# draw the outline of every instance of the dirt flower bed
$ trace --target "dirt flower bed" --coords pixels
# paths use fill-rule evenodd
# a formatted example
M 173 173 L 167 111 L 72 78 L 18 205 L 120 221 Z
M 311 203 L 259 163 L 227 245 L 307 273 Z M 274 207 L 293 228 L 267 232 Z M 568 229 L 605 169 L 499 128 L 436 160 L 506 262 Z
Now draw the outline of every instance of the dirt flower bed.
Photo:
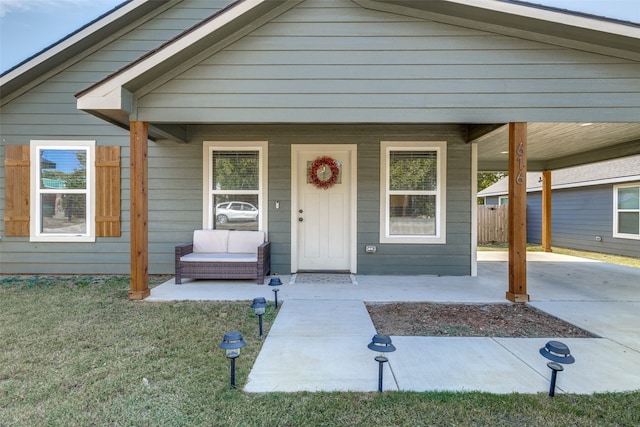
M 378 333 L 397 336 L 511 337 L 534 338 L 561 337 L 568 338 L 586 338 L 595 336 L 587 331 L 543 312 L 525 304 L 453 304 L 431 303 L 406 303 L 368 303 L 367 308 Z

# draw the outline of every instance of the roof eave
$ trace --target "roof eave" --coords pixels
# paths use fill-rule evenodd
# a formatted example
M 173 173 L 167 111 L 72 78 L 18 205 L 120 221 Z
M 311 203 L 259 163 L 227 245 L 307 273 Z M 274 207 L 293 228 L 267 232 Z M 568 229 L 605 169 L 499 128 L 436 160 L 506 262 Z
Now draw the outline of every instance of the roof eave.
M 233 3 L 223 10 L 171 40 L 152 52 L 90 87 L 76 94 L 78 108 L 91 114 L 99 113 L 103 115 L 105 111 L 110 111 L 109 118 L 116 119 L 128 111 L 125 105 L 121 105 L 120 112 L 114 102 L 118 98 L 113 95 L 126 92 L 134 93 L 155 79 L 172 71 L 200 53 L 228 39 L 242 29 L 249 29 L 252 22 L 264 17 L 269 12 L 286 3 L 292 5 L 298 3 L 302 0 L 241 0 Z
M 86 55 L 98 48 L 101 42 L 108 40 L 109 36 L 124 28 L 170 0 L 131 0 L 125 2 L 83 27 L 5 72 L 0 78 L 0 90 L 3 99 L 2 103 L 7 102 L 50 76 L 59 68 L 80 55 Z
M 632 60 L 640 60 L 640 24 L 583 15 L 575 15 L 557 10 L 552 10 L 533 7 L 517 2 L 507 2 L 492 0 L 434 0 L 426 1 L 404 0 L 353 0 L 364 7 L 395 13 L 401 13 L 453 24 L 463 25 L 481 30 L 498 31 L 508 35 L 515 35 L 533 40 L 586 50 Z

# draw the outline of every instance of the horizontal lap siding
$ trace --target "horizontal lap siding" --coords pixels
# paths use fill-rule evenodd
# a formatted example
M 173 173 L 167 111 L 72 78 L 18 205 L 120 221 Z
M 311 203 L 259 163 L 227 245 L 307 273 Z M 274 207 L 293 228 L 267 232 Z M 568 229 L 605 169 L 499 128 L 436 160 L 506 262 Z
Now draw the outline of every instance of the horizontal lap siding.
M 269 140 L 269 187 L 268 191 L 269 209 L 269 239 L 272 244 L 272 271 L 284 274 L 291 270 L 291 144 L 357 144 L 357 198 L 357 266 L 359 274 L 423 274 L 470 275 L 471 183 L 470 168 L 472 147 L 464 142 L 465 128 L 461 126 L 389 126 L 381 125 L 307 126 L 301 125 L 273 126 L 247 125 L 243 126 L 204 126 L 194 127 L 192 135 L 193 145 L 208 140 Z M 380 141 L 447 141 L 447 245 L 379 244 L 380 192 Z M 377 254 L 365 254 L 365 246 L 372 244 L 377 246 Z M 275 209 L 275 200 L 280 201 L 280 209 Z
M 527 193 L 527 242 L 541 244 L 542 242 L 542 202 L 540 193 Z M 554 231 L 552 227 L 552 233 Z
M 4 237 L 4 221 L 0 221 L 1 244 L 0 249 L 0 274 L 27 273 L 52 274 L 90 274 L 129 273 L 130 194 L 129 187 L 129 132 L 77 110 L 74 94 L 86 88 L 151 50 L 228 4 L 227 0 L 190 0 L 184 1 L 137 28 L 132 28 L 123 36 L 61 72 L 2 107 L 0 162 L 4 163 L 4 145 L 28 145 L 31 139 L 74 140 L 95 140 L 100 146 L 121 146 L 121 218 L 122 235 L 117 238 L 97 238 L 95 243 L 30 243 L 27 238 Z M 173 273 L 173 246 L 185 240 L 184 229 L 202 227 L 202 173 L 201 148 L 180 146 L 165 147 L 150 143 L 149 152 L 149 272 L 153 274 L 162 273 Z M 4 218 L 5 174 L 3 166 L 0 170 L 0 218 Z M 184 200 L 181 204 L 174 200 Z
M 595 235 L 612 235 L 613 196 L 611 186 L 602 186 L 587 188 L 579 188 L 571 190 L 557 190 L 552 193 L 552 226 L 553 238 L 552 242 L 555 246 L 589 250 L 597 250 L 599 244 L 595 240 Z
M 613 185 L 602 185 L 600 186 L 582 187 L 570 189 L 557 189 L 552 191 L 552 246 L 630 256 L 640 257 L 640 240 L 634 239 L 622 239 L 613 237 Z M 541 230 L 540 197 L 539 193 L 529 194 L 527 199 L 528 211 L 528 240 L 533 243 L 540 243 Z M 603 237 L 601 242 L 596 241 L 596 236 Z
M 241 122 L 250 117 L 257 122 L 436 122 L 546 121 L 633 120 L 640 115 L 640 63 L 429 21 L 363 9 L 348 1 L 307 1 L 142 97 L 137 105 L 140 118 L 207 122 L 214 116 L 218 122 Z M 173 103 L 177 95 L 181 98 L 179 109 Z
M 613 238 L 613 185 L 603 185 L 601 186 L 587 187 L 572 189 L 554 190 L 552 198 L 553 220 L 552 230 L 553 234 L 552 242 L 553 246 L 640 257 L 640 240 Z M 596 242 L 596 236 L 602 236 L 602 242 Z
M 193 230 L 202 228 L 203 195 L 202 190 L 202 146 L 198 144 L 176 145 L 164 145 L 149 143 L 149 150 L 149 261 L 150 271 L 155 273 L 170 274 L 174 273 L 174 252 L 176 244 L 191 242 Z
M 271 273 L 285 274 L 291 272 L 291 208 L 292 204 L 291 197 L 291 137 L 272 137 L 268 136 L 269 146 L 268 209 L 268 238 L 272 245 L 271 250 Z M 275 201 L 279 202 L 279 209 L 275 209 Z

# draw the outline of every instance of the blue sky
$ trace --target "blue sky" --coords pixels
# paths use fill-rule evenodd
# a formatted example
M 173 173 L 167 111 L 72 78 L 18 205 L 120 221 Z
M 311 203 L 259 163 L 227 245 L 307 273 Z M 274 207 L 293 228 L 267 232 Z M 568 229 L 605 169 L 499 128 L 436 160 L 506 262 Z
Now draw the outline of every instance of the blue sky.
M 77 157 L 76 151 L 64 150 L 57 150 L 54 149 L 50 150 L 43 150 L 42 158 L 56 163 L 56 169 L 63 172 L 67 173 L 71 173 L 77 170 L 83 169 Z
M 0 72 L 10 68 L 52 44 L 121 3 L 124 0 L 0 0 Z M 537 3 L 640 23 L 640 0 L 528 0 L 532 3 Z

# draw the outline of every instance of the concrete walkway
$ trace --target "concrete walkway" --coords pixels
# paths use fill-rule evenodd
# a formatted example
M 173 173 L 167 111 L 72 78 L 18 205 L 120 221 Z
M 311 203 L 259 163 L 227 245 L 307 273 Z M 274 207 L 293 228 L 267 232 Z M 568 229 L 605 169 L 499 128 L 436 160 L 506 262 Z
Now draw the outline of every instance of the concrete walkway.
M 531 305 L 600 336 L 595 339 L 551 337 L 539 339 L 499 338 L 391 337 L 398 350 L 387 354 L 389 361 L 384 367 L 384 389 L 420 391 L 440 390 L 465 391 L 475 390 L 496 393 L 548 393 L 550 371 L 538 350 L 553 339 L 566 343 L 577 361 L 558 375 L 557 392 L 582 393 L 640 390 L 640 270 L 549 253 L 529 253 L 528 258 L 528 291 L 531 297 Z M 284 301 L 251 371 L 245 390 L 249 392 L 292 391 L 377 391 L 378 365 L 373 359 L 376 354 L 366 347 L 375 331 L 363 301 L 419 301 L 469 303 L 506 302 L 507 276 L 506 252 L 479 252 L 478 277 L 386 276 L 355 276 L 356 284 L 308 283 L 289 284 L 291 277 L 283 276 L 279 298 Z M 250 300 L 258 296 L 272 297 L 271 288 L 246 281 L 189 281 L 178 287 L 171 281 L 153 289 L 149 300 Z

